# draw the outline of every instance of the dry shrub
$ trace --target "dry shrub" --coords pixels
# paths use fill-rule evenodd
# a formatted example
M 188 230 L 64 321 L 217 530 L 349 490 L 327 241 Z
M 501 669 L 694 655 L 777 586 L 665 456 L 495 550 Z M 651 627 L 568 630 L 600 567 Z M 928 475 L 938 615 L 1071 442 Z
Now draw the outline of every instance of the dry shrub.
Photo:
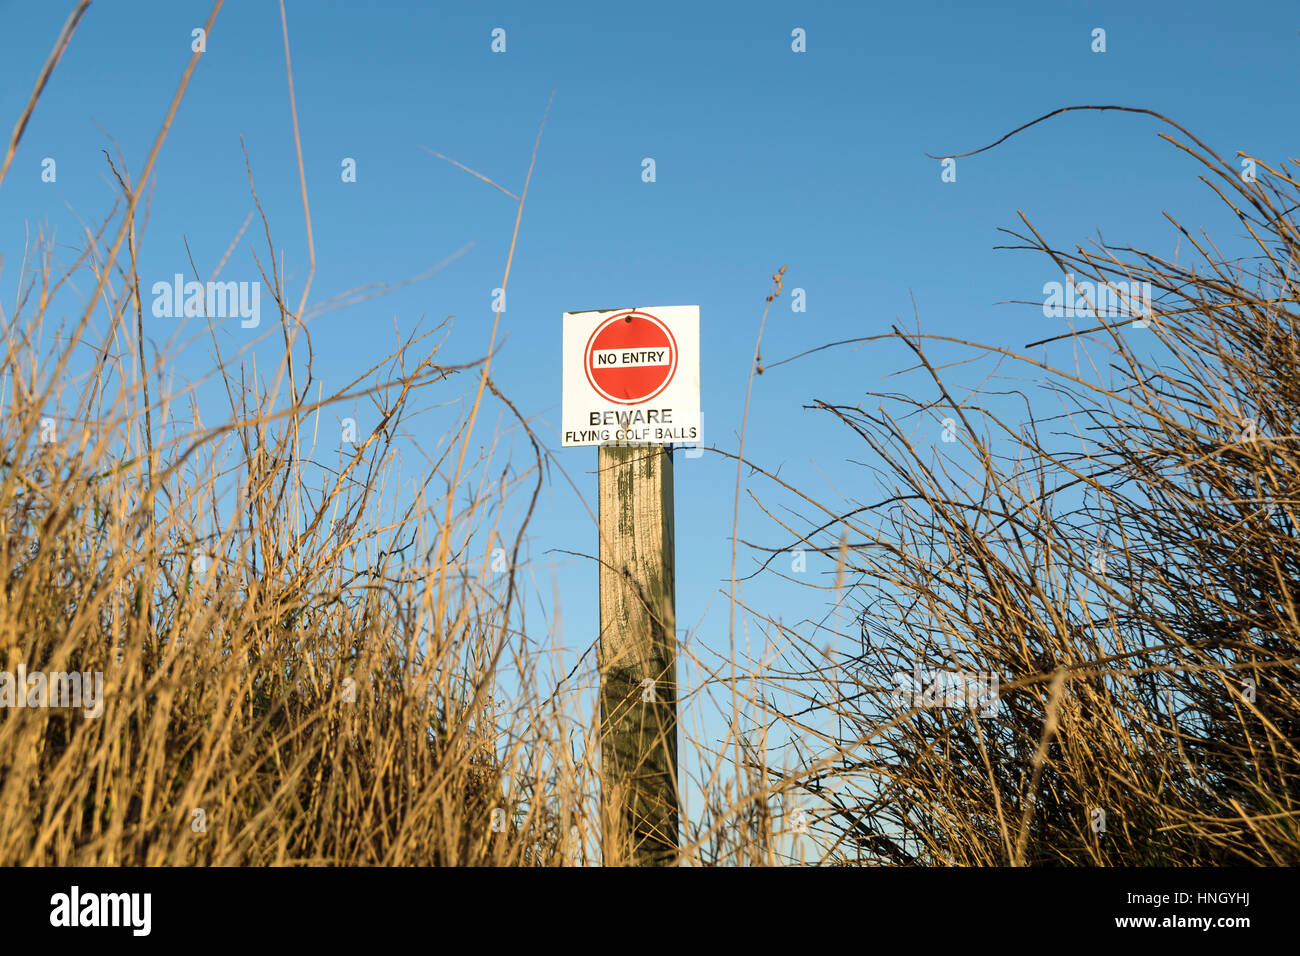
M 783 628 L 793 647 L 772 680 L 786 731 L 806 743 L 805 767 L 791 779 L 819 801 L 816 829 L 831 860 L 893 864 L 1192 865 L 1293 864 L 1300 860 L 1300 680 L 1300 544 L 1300 337 L 1296 268 L 1300 255 L 1300 190 L 1288 167 L 1262 164 L 1254 182 L 1180 127 L 1166 138 L 1205 166 L 1203 180 L 1239 218 L 1250 251 L 1229 260 L 1210 240 L 1174 223 L 1193 264 L 1125 248 L 1054 249 L 1028 224 L 1020 246 L 1046 255 L 1077 282 L 1151 283 L 1155 314 L 1144 329 L 1123 318 L 1083 320 L 1051 350 L 1071 364 L 950 338 L 892 331 L 913 366 L 911 394 L 876 394 L 856 407 L 816 401 L 866 447 L 882 493 L 817 511 L 789 544 L 836 555 L 859 631 L 844 637 L 857 649 L 825 656 L 818 637 Z M 807 744 L 813 714 L 833 718 L 837 732 Z M 990 718 L 978 691 L 997 676 L 1000 706 Z M 948 382 L 962 373 L 974 377 L 969 388 Z

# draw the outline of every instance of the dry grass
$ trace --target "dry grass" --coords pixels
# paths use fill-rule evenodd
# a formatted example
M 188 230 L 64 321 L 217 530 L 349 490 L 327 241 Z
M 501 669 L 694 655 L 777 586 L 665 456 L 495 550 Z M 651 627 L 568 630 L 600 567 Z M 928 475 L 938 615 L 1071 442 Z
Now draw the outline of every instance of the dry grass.
M 164 391 L 168 356 L 145 363 L 136 218 L 156 155 L 198 59 L 195 54 L 136 186 L 110 161 L 123 201 L 64 274 L 54 275 L 50 242 L 39 236 L 21 267 L 19 307 L 6 321 L 0 484 L 0 667 L 103 674 L 103 716 L 56 708 L 0 709 L 0 864 L 540 864 L 584 861 L 593 846 L 587 795 L 592 792 L 588 741 L 572 693 L 543 683 L 544 652 L 523 653 L 515 567 L 528 516 L 507 538 L 497 526 L 502 502 L 521 485 L 534 499 L 542 478 L 540 456 L 521 469 L 488 470 L 496 448 L 472 457 L 470 439 L 485 391 L 494 392 L 487 359 L 458 368 L 439 365 L 425 335 L 411 335 L 384 361 L 328 397 L 313 381 L 311 341 L 300 314 L 288 307 L 268 229 L 262 280 L 272 295 L 285 357 L 267 380 L 245 356 L 225 357 L 208 325 L 230 416 L 215 426 L 202 423 L 193 388 Z M 410 503 L 398 505 L 399 466 L 395 437 L 425 394 L 460 389 L 463 380 L 474 400 Z M 76 275 L 88 275 L 94 289 L 83 316 L 46 346 L 51 298 Z M 336 445 L 338 409 L 373 400 L 380 420 L 370 434 Z M 85 9 L 75 10 L 12 137 L 6 168 L 44 85 Z M 92 316 L 102 309 L 110 327 L 100 342 L 88 344 Z M 89 374 L 69 374 L 89 354 Z
M 1167 119 L 1180 136 L 1166 138 L 1205 166 L 1203 180 L 1239 217 L 1250 253 L 1231 259 L 1174 221 L 1194 265 L 1128 249 L 1054 249 L 1027 223 L 1021 246 L 1049 257 L 1076 281 L 1150 282 L 1156 315 L 1146 330 L 1124 319 L 1082 320 L 1056 352 L 1071 351 L 1067 367 L 1011 350 L 894 329 L 890 335 L 912 359 L 908 394 L 875 394 L 876 406 L 814 403 L 839 420 L 876 470 L 882 499 L 831 507 L 810 500 L 806 527 L 785 522 L 790 544 L 837 556 L 852 628 L 841 635 L 853 649 L 829 655 L 809 636 L 770 622 L 773 638 L 790 646 L 771 684 L 784 697 L 778 724 L 803 743 L 803 768 L 791 778 L 819 803 L 816 830 L 832 860 L 903 865 L 1274 865 L 1300 862 L 1300 618 L 1300 444 L 1300 309 L 1294 268 L 1300 260 L 1300 189 L 1289 170 L 1261 166 L 1257 183 Z M 945 708 L 934 674 L 997 676 L 1001 709 L 982 718 L 978 699 Z M 950 383 L 961 374 L 975 377 L 973 387 Z
M 136 366 L 133 343 L 106 342 L 97 371 L 64 402 L 55 376 L 75 343 L 38 355 L 39 316 L 16 315 L 6 340 L 0 519 L 6 546 L 0 556 L 0 641 L 4 670 L 103 672 L 107 705 L 98 720 L 64 709 L 0 710 L 0 863 L 468 863 L 581 859 L 587 840 L 559 824 L 577 810 L 586 768 L 573 766 L 567 736 L 550 738 L 570 700 L 539 686 L 533 660 L 519 654 L 514 574 L 497 571 L 520 538 L 504 539 L 496 525 L 504 496 L 537 488 L 540 460 L 505 474 L 488 471 L 491 449 L 478 460 L 457 461 L 454 441 L 424 474 L 413 502 L 396 505 L 400 471 L 394 441 L 421 396 L 481 378 L 484 363 L 452 368 L 438 365 L 423 336 L 412 336 L 383 364 L 333 396 L 318 396 L 310 368 L 287 358 L 272 382 L 222 362 L 218 375 L 230 402 L 229 420 L 205 428 L 189 392 L 144 399 L 144 384 L 161 370 Z M 374 431 L 339 449 L 337 416 L 328 412 L 370 397 L 380 410 Z M 120 319 L 135 312 L 137 287 L 125 271 L 104 291 L 109 313 Z M 491 810 L 527 807 L 501 834 L 491 831 Z M 501 712 L 499 680 L 506 670 L 514 697 L 511 711 Z M 44 290 L 57 281 L 45 271 L 30 280 Z M 287 339 L 294 320 L 280 307 L 280 325 Z M 529 798 L 545 787 L 544 806 Z M 568 783 L 545 784 L 558 771 Z

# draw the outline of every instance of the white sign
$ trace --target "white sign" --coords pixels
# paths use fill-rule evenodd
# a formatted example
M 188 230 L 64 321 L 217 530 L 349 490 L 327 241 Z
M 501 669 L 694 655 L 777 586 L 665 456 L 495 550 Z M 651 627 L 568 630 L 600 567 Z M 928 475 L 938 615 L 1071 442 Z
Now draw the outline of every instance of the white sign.
M 618 444 L 667 444 L 700 442 L 701 435 L 699 380 L 699 306 L 679 306 L 564 313 L 563 321 L 562 445 L 567 446 Z

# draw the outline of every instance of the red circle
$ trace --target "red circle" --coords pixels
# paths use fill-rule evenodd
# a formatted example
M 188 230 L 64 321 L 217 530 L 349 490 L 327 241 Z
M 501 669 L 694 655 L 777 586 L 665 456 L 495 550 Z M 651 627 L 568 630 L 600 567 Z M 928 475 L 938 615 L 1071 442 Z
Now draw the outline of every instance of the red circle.
M 589 383 L 600 396 L 614 403 L 631 405 L 648 401 L 662 392 L 672 380 L 678 364 L 678 353 L 676 341 L 666 324 L 649 313 L 629 310 L 618 313 L 601 323 L 590 336 L 584 352 L 584 367 Z M 593 353 L 597 350 L 632 350 L 668 348 L 668 364 L 595 367 Z

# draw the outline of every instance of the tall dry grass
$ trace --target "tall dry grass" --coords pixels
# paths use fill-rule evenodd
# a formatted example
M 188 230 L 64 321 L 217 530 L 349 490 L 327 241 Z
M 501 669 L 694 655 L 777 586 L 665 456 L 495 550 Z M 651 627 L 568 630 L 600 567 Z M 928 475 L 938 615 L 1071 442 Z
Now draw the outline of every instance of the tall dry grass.
M 141 285 L 136 262 L 143 197 L 160 147 L 199 57 L 194 55 L 149 158 L 133 184 L 120 161 L 109 161 L 122 201 L 98 231 L 87 230 L 77 262 L 57 275 L 49 237 L 37 237 L 20 267 L 18 308 L 4 318 L 3 413 L 0 417 L 0 669 L 103 673 L 103 715 L 87 718 L 80 709 L 5 707 L 0 718 L 0 864 L 542 864 L 585 862 L 593 847 L 591 745 L 574 695 L 538 666 L 548 658 L 523 642 L 515 570 L 528 516 L 508 531 L 498 525 L 506 495 L 536 499 L 542 458 L 502 471 L 494 448 L 471 454 L 470 437 L 485 394 L 495 393 L 487 359 L 454 368 L 440 364 L 426 334 L 410 334 L 388 358 L 330 396 L 314 381 L 312 342 L 302 319 L 311 277 L 296 310 L 289 305 L 267 227 L 262 280 L 272 294 L 283 359 L 265 376 L 248 353 L 226 357 L 207 323 L 229 415 L 215 424 L 202 421 L 194 386 L 169 387 L 170 354 L 146 360 Z M 434 393 L 470 395 L 469 410 L 437 457 L 419 467 L 420 485 L 412 500 L 400 499 L 397 438 L 405 419 Z M 339 410 L 367 400 L 376 404 L 378 425 L 351 445 L 337 442 Z M 42 89 L 86 8 L 74 9 L 10 141 L 6 171 Z M 50 303 L 62 288 L 80 278 L 93 288 L 83 315 L 58 328 Z M 305 222 L 315 270 L 309 207 L 303 190 Z M 95 316 L 107 319 L 107 331 L 94 338 Z
M 60 280 L 46 268 L 22 279 L 33 292 L 6 325 L 0 479 L 0 631 L 4 670 L 103 672 L 106 705 L 97 719 L 69 709 L 0 709 L 0 863 L 502 863 L 582 859 L 589 845 L 580 806 L 589 768 L 572 760 L 569 697 L 543 685 L 535 657 L 521 653 L 514 572 L 498 573 L 502 557 L 514 562 L 522 528 L 507 536 L 498 525 L 504 496 L 536 489 L 541 461 L 501 474 L 491 452 L 460 462 L 454 440 L 424 469 L 414 499 L 399 504 L 400 459 L 395 445 L 405 420 L 428 393 L 472 388 L 484 365 L 442 367 L 424 335 L 412 335 L 387 361 L 335 395 L 320 395 L 309 362 L 295 364 L 292 346 L 270 382 L 250 363 L 222 362 L 216 375 L 230 402 L 226 421 L 204 424 L 192 392 L 160 389 L 161 368 L 139 366 L 130 334 L 140 295 L 128 267 L 104 288 L 105 309 L 115 322 L 89 377 L 61 386 L 80 341 L 57 338 L 49 351 L 40 349 L 41 305 Z M 377 404 L 377 426 L 340 449 L 337 410 L 370 398 Z M 294 336 L 282 289 L 270 278 L 286 340 Z M 512 708 L 502 709 L 502 675 L 507 672 Z
M 766 714 L 802 743 L 803 768 L 791 778 L 817 805 L 815 832 L 832 860 L 893 865 L 1274 865 L 1300 862 L 1300 443 L 1300 296 L 1295 273 L 1300 257 L 1300 187 L 1290 167 L 1259 163 L 1256 182 L 1178 125 L 1159 117 L 1174 133 L 1164 137 L 1200 165 L 1202 182 L 1230 209 L 1241 231 L 1216 242 L 1169 217 L 1184 254 L 1179 260 L 1127 248 L 1055 248 L 1025 220 L 1015 248 L 1032 250 L 1081 282 L 1150 282 L 1155 314 L 1144 329 L 1125 318 L 1078 319 L 1043 350 L 1027 351 L 899 330 L 876 338 L 895 342 L 909 368 L 907 392 L 875 393 L 854 406 L 819 400 L 813 406 L 836 418 L 878 480 L 879 494 L 834 506 L 806 498 L 805 520 L 769 552 L 811 547 L 838 559 L 838 600 L 849 611 L 837 653 L 826 654 L 823 636 L 769 622 L 790 646 L 771 684 L 786 696 Z M 999 680 L 1000 707 L 988 718 L 974 677 Z

